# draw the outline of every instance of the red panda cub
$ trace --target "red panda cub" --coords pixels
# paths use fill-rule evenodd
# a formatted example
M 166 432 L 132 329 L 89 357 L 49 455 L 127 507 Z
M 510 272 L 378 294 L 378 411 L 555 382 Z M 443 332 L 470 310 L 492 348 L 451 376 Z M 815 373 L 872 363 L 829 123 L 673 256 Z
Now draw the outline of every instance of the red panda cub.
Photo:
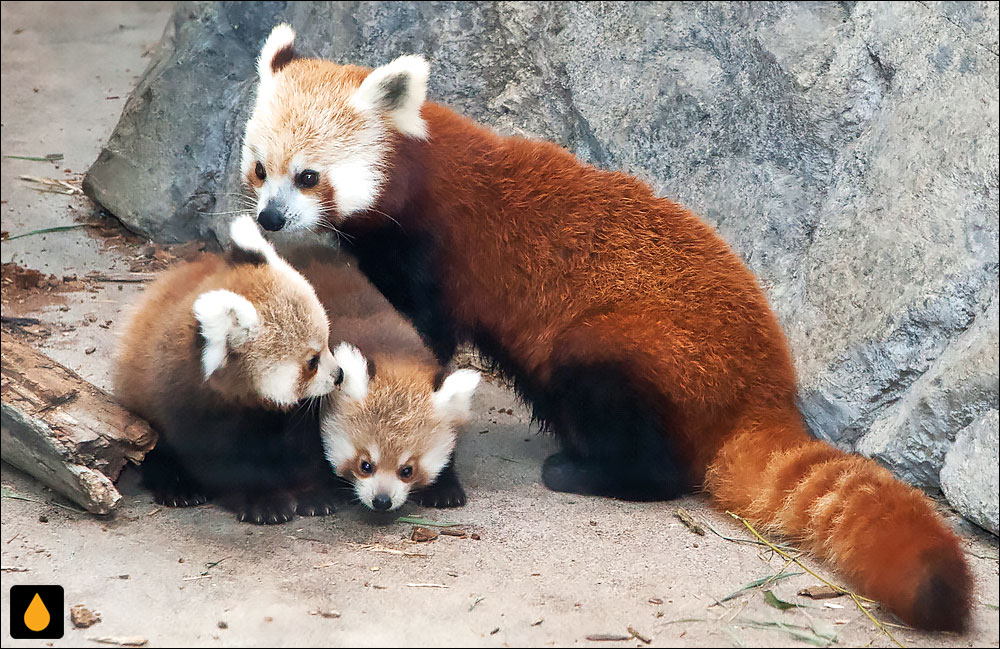
M 285 522 L 294 514 L 329 514 L 333 475 L 323 461 L 318 426 L 319 399 L 334 390 L 341 372 L 328 346 L 328 324 L 325 312 L 308 282 L 275 253 L 251 217 L 234 219 L 230 231 L 233 244 L 226 257 L 210 255 L 166 272 L 147 288 L 128 320 L 117 352 L 114 392 L 121 404 L 148 420 L 159 435 L 158 443 L 141 467 L 145 484 L 153 491 L 156 501 L 167 506 L 192 506 L 218 496 L 223 505 L 236 510 L 240 519 L 260 524 Z
M 259 56 L 256 104 L 246 127 L 242 163 L 245 180 L 258 196 L 258 221 L 268 230 L 336 229 L 368 278 L 416 327 L 440 361 L 447 361 L 460 343 L 472 343 L 492 358 L 562 443 L 562 451 L 545 460 L 541 478 L 553 490 L 640 500 L 667 499 L 702 485 L 722 511 L 731 510 L 829 560 L 865 595 L 881 601 L 907 623 L 926 629 L 962 629 L 968 621 L 972 580 L 958 540 L 924 494 L 906 485 L 870 459 L 851 455 L 810 437 L 795 402 L 796 379 L 789 347 L 758 283 L 736 254 L 701 219 L 630 175 L 596 169 L 551 143 L 499 135 L 425 98 L 429 69 L 423 58 L 407 55 L 374 70 L 295 56 L 292 29 L 275 27 Z
M 344 375 L 341 387 L 326 403 L 321 418 L 321 433 L 327 459 L 338 475 L 352 483 L 357 499 L 372 510 L 385 511 L 399 509 L 409 498 L 426 507 L 451 507 L 464 505 L 467 499 L 454 468 L 453 450 L 459 427 L 469 419 L 471 399 L 480 379 L 479 373 L 468 369 L 457 370 L 442 379 L 444 372 L 411 325 L 404 320 L 358 270 L 345 260 L 313 261 L 298 267 L 312 284 L 328 313 L 331 345 L 343 340 L 333 354 Z

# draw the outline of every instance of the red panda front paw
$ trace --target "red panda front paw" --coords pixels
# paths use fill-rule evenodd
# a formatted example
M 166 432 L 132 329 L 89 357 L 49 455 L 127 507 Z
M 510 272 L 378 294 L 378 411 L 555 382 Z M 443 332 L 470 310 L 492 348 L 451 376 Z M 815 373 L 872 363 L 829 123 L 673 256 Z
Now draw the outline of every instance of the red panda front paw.
M 456 476 L 452 478 L 446 477 L 425 488 L 413 493 L 412 498 L 418 504 L 426 507 L 445 508 L 465 506 L 467 499 L 466 494 Z
M 240 504 L 235 509 L 239 521 L 260 525 L 282 524 L 292 519 L 295 514 L 295 502 L 286 494 L 259 494 L 251 496 L 244 496 Z
M 153 496 L 156 503 L 168 507 L 174 507 L 179 508 L 197 506 L 208 502 L 208 496 L 201 493 L 192 492 L 185 490 L 156 491 Z
M 420 505 L 427 507 L 444 508 L 465 506 L 467 499 L 464 490 L 460 485 L 457 484 L 451 487 L 443 489 L 439 489 L 436 485 L 429 487 L 415 494 L 412 499 Z
M 311 491 L 308 492 L 296 494 L 296 504 L 295 513 L 301 516 L 323 516 L 331 514 L 335 512 L 335 508 L 332 495 L 322 491 Z

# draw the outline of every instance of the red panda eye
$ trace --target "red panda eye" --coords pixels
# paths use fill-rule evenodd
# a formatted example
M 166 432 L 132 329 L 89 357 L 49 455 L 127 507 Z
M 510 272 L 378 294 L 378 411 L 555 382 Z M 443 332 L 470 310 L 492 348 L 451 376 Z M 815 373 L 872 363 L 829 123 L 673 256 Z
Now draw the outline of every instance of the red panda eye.
M 308 370 L 312 372 L 316 371 L 318 367 L 320 360 L 320 354 L 316 354 L 311 357 L 307 363 Z
M 263 164 L 259 160 L 256 164 L 255 171 L 257 177 L 262 181 L 266 179 L 266 171 Z
M 313 170 L 305 170 L 298 175 L 297 184 L 301 187 L 309 188 L 315 186 L 319 180 L 319 173 Z
M 399 471 L 399 476 L 404 479 L 409 479 L 413 474 L 413 467 L 409 465 L 402 467 Z
M 372 464 L 366 461 L 362 461 L 360 464 L 360 469 L 362 473 L 366 475 L 370 475 L 374 472 L 374 468 Z

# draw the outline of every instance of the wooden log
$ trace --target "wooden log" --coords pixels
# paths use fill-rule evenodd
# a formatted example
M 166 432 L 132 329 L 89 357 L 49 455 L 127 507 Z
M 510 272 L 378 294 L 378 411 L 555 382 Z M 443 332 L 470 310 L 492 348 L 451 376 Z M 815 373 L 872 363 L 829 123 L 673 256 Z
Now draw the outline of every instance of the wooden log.
M 113 509 L 121 497 L 114 484 L 126 462 L 139 463 L 155 444 L 156 434 L 145 421 L 118 405 L 110 395 L 16 338 L 6 331 L 0 346 L 0 401 L 2 405 L 2 459 L 35 477 L 93 514 L 106 514 Z

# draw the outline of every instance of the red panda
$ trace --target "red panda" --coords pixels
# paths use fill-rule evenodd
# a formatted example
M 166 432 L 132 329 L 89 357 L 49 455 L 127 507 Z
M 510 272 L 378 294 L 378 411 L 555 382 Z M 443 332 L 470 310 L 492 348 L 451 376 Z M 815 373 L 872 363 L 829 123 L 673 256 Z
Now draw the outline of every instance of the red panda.
M 327 492 L 335 489 L 333 473 L 323 465 L 317 406 L 302 405 L 303 400 L 317 400 L 333 391 L 341 373 L 328 346 L 328 323 L 322 306 L 307 281 L 275 253 L 250 216 L 232 222 L 233 246 L 226 257 L 211 255 L 166 272 L 146 289 L 127 321 L 117 352 L 113 392 L 123 405 L 148 420 L 159 435 L 158 445 L 142 465 L 144 483 L 153 491 L 156 501 L 167 506 L 191 506 L 216 495 L 242 519 L 259 524 L 285 522 L 294 514 L 325 514 L 333 510 Z
M 466 497 L 454 467 L 453 453 L 458 428 L 469 419 L 472 396 L 481 378 L 477 371 L 461 369 L 447 375 L 412 327 L 359 272 L 346 261 L 313 259 L 305 263 L 294 263 L 313 286 L 328 315 L 331 345 L 344 340 L 333 353 L 344 375 L 340 390 L 329 398 L 319 421 L 326 457 L 338 475 L 352 483 L 358 499 L 369 508 L 382 511 L 399 509 L 409 498 L 424 506 L 449 507 L 465 505 Z
M 627 174 L 594 169 L 552 143 L 498 135 L 425 98 L 429 66 L 419 57 L 405 56 L 374 70 L 295 56 L 292 29 L 281 25 L 269 36 L 259 59 L 256 103 L 246 128 L 241 167 L 246 181 L 258 196 L 258 220 L 267 230 L 335 229 L 372 283 L 412 321 L 440 361 L 447 361 L 460 343 L 471 342 L 493 359 L 536 413 L 558 436 L 563 449 L 543 463 L 542 479 L 550 489 L 638 500 L 668 499 L 702 484 L 720 510 L 731 510 L 829 560 L 865 595 L 881 601 L 905 622 L 924 629 L 963 629 L 970 613 L 971 577 L 957 538 L 922 493 L 899 482 L 872 460 L 844 453 L 810 437 L 795 403 L 796 377 L 786 340 L 754 276 L 711 228 L 682 206 L 654 195 L 646 184 Z

